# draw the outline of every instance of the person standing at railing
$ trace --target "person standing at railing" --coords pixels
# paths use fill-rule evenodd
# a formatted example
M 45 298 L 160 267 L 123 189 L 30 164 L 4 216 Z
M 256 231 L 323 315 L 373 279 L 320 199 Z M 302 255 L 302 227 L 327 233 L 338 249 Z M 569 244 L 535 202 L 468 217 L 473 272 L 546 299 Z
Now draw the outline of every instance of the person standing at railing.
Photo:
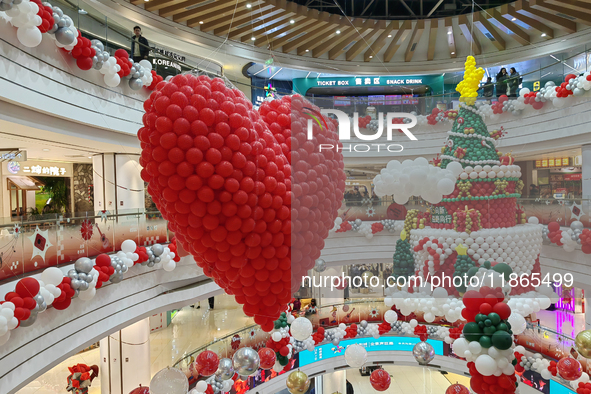
M 521 79 L 520 75 L 513 66 L 510 69 L 510 74 L 508 79 L 509 93 L 509 97 L 517 97 L 518 95 L 519 86 L 521 83 Z
M 488 77 L 486 83 L 483 84 L 481 88 L 482 88 L 483 93 L 482 94 L 483 97 L 489 99 L 493 97 L 494 93 L 494 84 L 492 81 L 492 77 Z
M 509 77 L 507 73 L 506 68 L 503 67 L 499 72 L 496 77 L 496 87 L 497 97 L 499 97 L 502 95 L 506 95 L 507 91 L 507 81 L 508 77 Z
M 149 55 L 150 50 L 148 40 L 142 36 L 141 27 L 136 25 L 134 28 L 134 36 L 131 37 L 131 53 L 134 63 L 137 63 L 144 59 L 147 60 Z

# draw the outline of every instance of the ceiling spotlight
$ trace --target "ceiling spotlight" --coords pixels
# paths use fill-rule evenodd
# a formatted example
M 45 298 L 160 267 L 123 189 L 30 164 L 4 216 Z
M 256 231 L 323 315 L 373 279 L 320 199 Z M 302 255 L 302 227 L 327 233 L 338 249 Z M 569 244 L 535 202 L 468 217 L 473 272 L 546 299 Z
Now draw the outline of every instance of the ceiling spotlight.
M 336 34 L 340 34 L 341 32 L 342 31 L 338 30 L 337 29 Z
M 294 24 L 295 22 L 294 18 L 293 20 L 292 18 L 290 21 L 290 24 Z
M 456 52 L 451 52 L 452 55 L 456 54 L 454 53 Z
M 369 57 L 370 59 L 374 57 L 372 56 L 371 54 Z
M 449 35 L 453 34 L 452 33 L 452 31 L 451 30 L 446 33 Z
M 93 157 L 89 156 L 87 157 L 90 159 Z
M 45 149 L 41 149 L 45 152 L 49 152 L 51 150 L 47 148 L 43 148 Z
M 514 17 L 510 20 L 515 21 L 516 21 L 516 18 Z
M 203 25 L 201 24 L 205 23 L 203 21 L 199 21 L 199 24 Z
M 542 37 L 546 37 L 546 33 L 542 33 L 541 36 Z
M 246 8 L 250 9 L 252 6 L 250 3 L 247 3 L 246 6 Z
M 393 36 L 390 34 L 386 37 L 391 38 Z
M 306 49 L 305 52 L 309 52 L 309 49 Z
M 251 37 L 251 40 L 254 41 L 257 39 L 255 37 Z

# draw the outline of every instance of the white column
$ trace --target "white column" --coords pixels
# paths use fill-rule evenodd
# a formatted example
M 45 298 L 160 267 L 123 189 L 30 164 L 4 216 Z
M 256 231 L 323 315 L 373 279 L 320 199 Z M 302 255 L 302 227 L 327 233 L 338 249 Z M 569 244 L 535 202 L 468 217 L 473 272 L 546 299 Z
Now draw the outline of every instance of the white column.
M 587 144 L 582 146 L 582 194 L 583 198 L 591 199 L 591 144 Z
M 126 394 L 139 386 L 149 386 L 151 378 L 151 363 L 149 338 L 150 332 L 150 326 L 149 317 L 110 335 L 100 341 L 100 347 L 101 363 L 100 367 L 101 389 L 102 394 Z
M 128 154 L 105 153 L 105 154 L 93 156 L 94 206 L 95 211 L 107 210 L 113 213 L 117 211 L 124 211 L 134 209 L 143 209 L 145 205 L 145 200 L 144 183 L 140 176 L 141 168 L 138 155 Z
M 322 284 L 324 284 L 324 277 L 329 277 L 326 281 L 326 286 L 320 287 L 320 305 L 328 305 L 339 304 L 344 302 L 344 290 L 335 289 L 331 289 L 331 278 L 336 277 L 342 278 L 343 267 L 332 267 L 319 274 L 320 279 Z
M 327 394 L 340 393 L 344 394 L 347 392 L 346 387 L 346 370 L 330 373 L 322 375 L 322 384 L 323 394 Z

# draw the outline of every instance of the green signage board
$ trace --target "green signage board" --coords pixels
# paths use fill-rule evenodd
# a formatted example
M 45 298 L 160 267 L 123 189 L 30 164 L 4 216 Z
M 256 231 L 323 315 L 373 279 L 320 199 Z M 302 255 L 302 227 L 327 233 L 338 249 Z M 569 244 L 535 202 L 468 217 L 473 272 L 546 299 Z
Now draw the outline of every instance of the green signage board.
M 449 214 L 447 210 L 444 206 L 435 206 L 431 208 L 432 212 L 431 222 L 434 223 L 451 224 L 452 222 L 452 215 Z
M 425 75 L 423 76 L 365 76 L 343 77 L 311 78 L 297 78 L 293 79 L 293 88 L 294 92 L 304 95 L 311 88 L 319 87 L 323 88 L 364 87 L 389 86 L 421 86 L 428 85 L 431 89 L 431 94 L 439 94 L 443 93 L 443 75 Z

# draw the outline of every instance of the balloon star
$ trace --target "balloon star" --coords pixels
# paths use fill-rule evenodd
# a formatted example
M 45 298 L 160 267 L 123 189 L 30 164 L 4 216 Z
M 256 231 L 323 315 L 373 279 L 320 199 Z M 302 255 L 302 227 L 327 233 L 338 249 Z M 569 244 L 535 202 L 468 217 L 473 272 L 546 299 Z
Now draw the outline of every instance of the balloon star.
M 574 218 L 578 220 L 579 220 L 581 216 L 585 215 L 584 211 L 583 213 L 582 205 L 581 205 L 574 203 L 573 204 L 571 207 L 571 219 Z
M 31 258 L 32 259 L 37 256 L 41 256 L 42 260 L 45 261 L 45 255 L 47 251 L 52 245 L 48 238 L 48 230 L 42 231 L 39 230 L 38 226 L 36 226 L 35 232 L 27 238 L 32 242 L 33 246 L 33 250 Z
M 406 240 L 407 236 L 405 229 L 404 231 L 403 229 L 400 235 L 400 239 L 402 240 Z
M 455 248 L 455 249 L 459 256 L 468 254 L 467 253 L 468 248 L 465 245 L 461 244 Z

